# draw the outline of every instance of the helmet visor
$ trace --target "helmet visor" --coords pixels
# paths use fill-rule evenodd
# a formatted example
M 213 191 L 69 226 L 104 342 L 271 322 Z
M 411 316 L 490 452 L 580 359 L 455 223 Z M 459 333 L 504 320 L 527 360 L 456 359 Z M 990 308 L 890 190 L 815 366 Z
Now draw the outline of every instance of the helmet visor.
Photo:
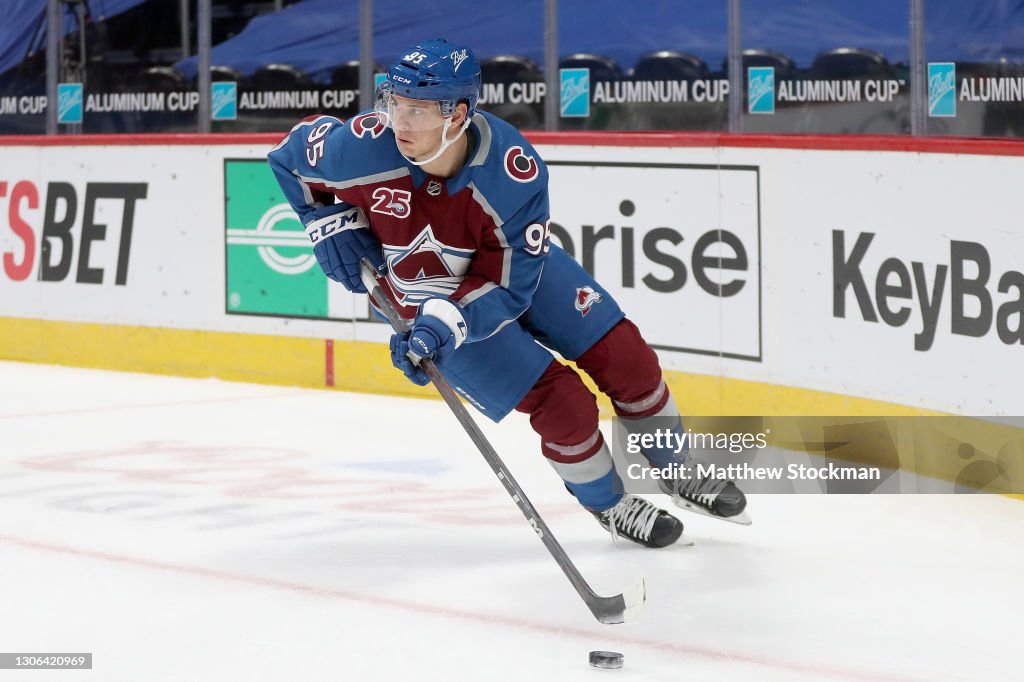
M 375 109 L 378 114 L 385 114 L 389 127 L 397 131 L 427 131 L 441 128 L 444 124 L 445 118 L 442 114 L 439 101 L 412 99 L 398 96 L 382 88 L 378 93 L 378 97 Z

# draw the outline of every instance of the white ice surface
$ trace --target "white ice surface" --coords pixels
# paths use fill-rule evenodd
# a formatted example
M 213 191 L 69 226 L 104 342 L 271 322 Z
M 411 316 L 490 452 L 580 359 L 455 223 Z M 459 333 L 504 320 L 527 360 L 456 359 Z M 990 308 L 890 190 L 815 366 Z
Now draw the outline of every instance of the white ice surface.
M 579 568 L 599 593 L 614 594 L 644 575 L 649 602 L 637 623 L 606 627 L 593 619 L 442 402 L 10 363 L 0 363 L 0 652 L 92 652 L 92 671 L 0 671 L 0 682 L 199 680 L 586 680 L 715 682 L 757 680 L 1020 680 L 1024 674 L 1019 625 L 1024 609 L 1024 503 L 995 495 L 754 496 L 749 506 L 754 526 L 742 527 L 678 511 L 697 546 L 656 551 L 616 544 L 568 495 L 541 456 L 527 421 L 517 413 L 498 426 L 480 420 L 485 431 Z M 594 648 L 624 652 L 625 668 L 614 672 L 591 669 L 586 656 Z

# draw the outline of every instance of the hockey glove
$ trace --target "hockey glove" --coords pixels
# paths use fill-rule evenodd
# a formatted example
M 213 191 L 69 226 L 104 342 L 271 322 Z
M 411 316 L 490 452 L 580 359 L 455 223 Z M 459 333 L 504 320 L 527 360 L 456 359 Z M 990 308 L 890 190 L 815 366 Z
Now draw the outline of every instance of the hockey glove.
M 393 365 L 405 374 L 407 379 L 418 386 L 423 386 L 431 382 L 425 371 L 412 361 L 408 355 L 409 339 L 411 332 L 394 333 L 390 340 L 390 349 Z
M 340 203 L 319 208 L 310 215 L 310 220 L 306 225 L 306 232 L 313 244 L 314 254 L 327 277 L 342 284 L 352 293 L 368 293 L 361 280 L 360 265 L 361 258 L 367 258 L 380 276 L 386 272 L 380 244 L 372 232 L 362 210 L 347 203 Z
M 390 346 L 393 365 L 404 373 L 409 380 L 418 385 L 424 385 L 430 381 L 424 372 L 418 365 L 422 359 L 430 358 L 440 367 L 465 339 L 468 331 L 465 320 L 458 305 L 446 298 L 432 298 L 421 304 L 416 318 L 411 329 L 407 332 L 393 334 Z

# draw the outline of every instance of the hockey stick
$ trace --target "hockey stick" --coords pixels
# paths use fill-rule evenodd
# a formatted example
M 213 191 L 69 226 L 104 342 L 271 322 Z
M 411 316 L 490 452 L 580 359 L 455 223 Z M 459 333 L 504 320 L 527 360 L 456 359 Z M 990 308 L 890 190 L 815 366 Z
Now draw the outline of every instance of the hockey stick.
M 419 364 L 463 427 L 508 493 L 516 503 L 554 559 L 593 614 L 601 623 L 610 624 L 622 623 L 633 618 L 643 606 L 646 595 L 645 584 L 643 579 L 625 593 L 610 597 L 598 596 L 587 583 L 510 473 L 506 469 L 502 461 L 447 381 L 431 359 L 424 359 Z M 409 323 L 399 315 L 393 304 L 380 287 L 372 266 L 364 259 L 361 264 L 361 276 L 364 284 L 377 306 L 384 314 L 396 332 L 409 331 Z

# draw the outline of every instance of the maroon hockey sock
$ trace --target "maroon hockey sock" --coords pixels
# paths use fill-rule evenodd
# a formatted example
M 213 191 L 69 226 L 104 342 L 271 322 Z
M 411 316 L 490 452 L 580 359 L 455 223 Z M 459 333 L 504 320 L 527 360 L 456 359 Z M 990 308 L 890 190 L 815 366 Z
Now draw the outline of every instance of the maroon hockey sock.
M 576 364 L 593 379 L 601 391 L 612 399 L 615 411 L 619 416 L 635 418 L 651 416 L 663 409 L 671 396 L 663 380 L 661 368 L 656 354 L 642 337 L 636 325 L 627 319 L 623 319 L 585 353 L 576 359 Z

